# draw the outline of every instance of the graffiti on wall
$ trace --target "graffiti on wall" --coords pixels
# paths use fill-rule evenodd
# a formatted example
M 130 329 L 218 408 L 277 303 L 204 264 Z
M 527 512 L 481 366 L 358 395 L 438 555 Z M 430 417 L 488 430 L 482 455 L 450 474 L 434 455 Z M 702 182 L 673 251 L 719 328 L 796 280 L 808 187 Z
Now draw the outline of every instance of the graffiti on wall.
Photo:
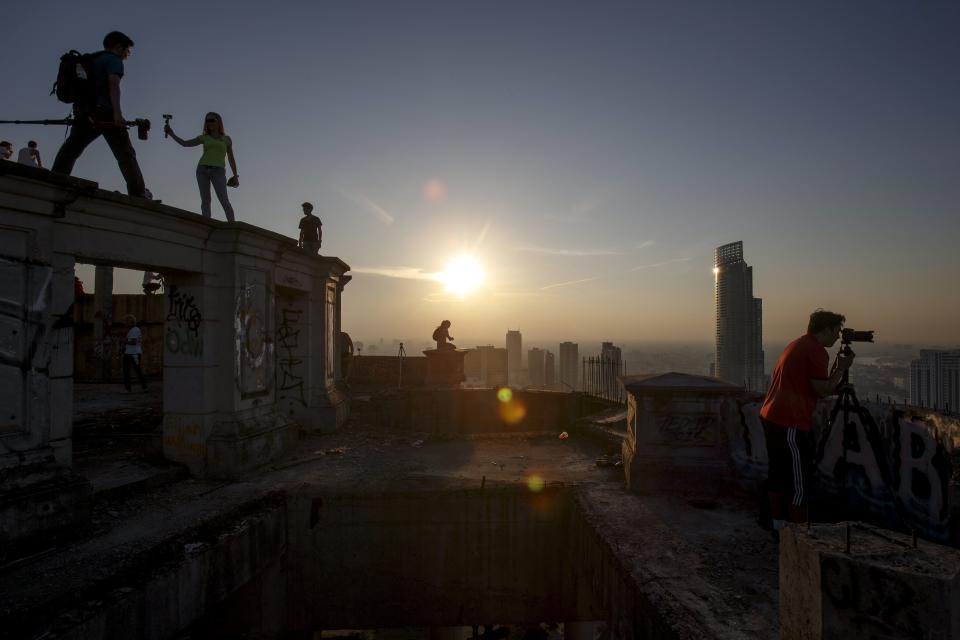
M 719 424 L 717 417 L 712 414 L 667 414 L 663 415 L 656 415 L 655 420 L 656 432 L 661 441 L 673 444 L 712 445 L 716 442 L 716 434 Z
M 839 421 L 824 443 L 818 461 L 819 472 L 835 485 L 851 493 L 868 508 L 879 511 L 894 509 L 907 526 L 917 527 L 925 531 L 946 534 L 949 517 L 949 484 L 951 477 L 951 462 L 942 436 L 925 421 L 915 416 L 907 416 L 896 410 L 882 411 L 883 407 L 872 405 L 862 411 L 851 414 L 848 428 L 843 430 Z
M 198 332 L 202 321 L 202 315 L 200 310 L 196 304 L 194 296 L 180 290 L 177 285 L 170 285 L 168 296 L 168 311 L 167 320 L 184 323 L 188 330 L 194 332 Z
M 182 459 L 182 455 L 188 455 L 201 457 L 205 455 L 206 448 L 201 427 L 197 422 L 184 420 L 182 416 L 170 415 L 165 415 L 163 426 L 163 445 L 165 453 L 173 459 Z
M 302 309 L 282 308 L 280 315 L 280 322 L 277 330 L 278 362 L 278 369 L 279 377 L 278 388 L 280 400 L 290 400 L 298 403 L 302 406 L 306 406 L 303 364 L 304 360 L 298 354 L 301 348 L 300 342 Z
M 0 381 L 0 406 L 4 407 L 0 419 L 0 433 L 13 433 L 30 430 L 27 420 L 27 406 L 33 406 L 30 421 L 35 424 L 49 422 L 49 404 L 32 402 L 34 398 L 50 392 L 48 387 L 51 369 L 58 366 L 69 372 L 71 363 L 62 359 L 72 359 L 73 315 L 73 302 L 61 313 L 52 313 L 54 273 L 52 267 L 40 267 L 20 261 L 0 259 L 3 281 L 27 283 L 27 287 L 9 287 L 0 293 Z M 13 440 L 0 441 L 0 452 L 14 451 Z M 69 272 L 57 271 L 58 276 L 73 277 L 71 268 Z
M 203 340 L 200 330 L 203 317 L 193 295 L 183 291 L 177 285 L 171 285 L 167 294 L 168 302 L 164 342 L 167 353 L 196 357 L 203 356 Z
M 262 271 L 244 268 L 241 272 L 241 286 L 236 297 L 234 322 L 235 342 L 235 381 L 242 396 L 265 393 L 270 389 L 273 376 L 273 341 L 267 322 L 269 315 L 269 293 L 266 286 L 267 274 Z
M 852 413 L 845 434 L 840 419 L 828 434 L 826 429 L 831 401 L 822 402 L 814 418 L 814 430 L 820 443 L 818 449 L 817 472 L 821 489 L 831 493 L 846 493 L 853 505 L 890 526 L 909 526 L 934 539 L 946 540 L 949 534 L 950 516 L 950 483 L 953 471 L 952 455 L 954 438 L 960 434 L 960 420 L 931 413 L 927 415 L 911 415 L 894 406 L 866 403 L 862 414 Z M 748 403 L 741 406 L 741 422 L 730 431 L 733 462 L 742 473 L 760 478 L 766 477 L 767 452 L 757 403 Z

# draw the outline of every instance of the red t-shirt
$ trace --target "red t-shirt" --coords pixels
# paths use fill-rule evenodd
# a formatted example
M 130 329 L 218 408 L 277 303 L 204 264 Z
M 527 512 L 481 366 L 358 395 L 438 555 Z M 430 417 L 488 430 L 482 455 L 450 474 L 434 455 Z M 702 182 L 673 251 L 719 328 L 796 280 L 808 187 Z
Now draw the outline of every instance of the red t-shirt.
M 793 341 L 786 347 L 773 371 L 771 383 L 760 412 L 760 416 L 770 422 L 786 427 L 795 427 L 805 431 L 811 429 L 811 419 L 819 397 L 811 384 L 811 379 L 828 379 L 829 357 L 827 351 L 816 339 L 813 335 L 808 333 Z

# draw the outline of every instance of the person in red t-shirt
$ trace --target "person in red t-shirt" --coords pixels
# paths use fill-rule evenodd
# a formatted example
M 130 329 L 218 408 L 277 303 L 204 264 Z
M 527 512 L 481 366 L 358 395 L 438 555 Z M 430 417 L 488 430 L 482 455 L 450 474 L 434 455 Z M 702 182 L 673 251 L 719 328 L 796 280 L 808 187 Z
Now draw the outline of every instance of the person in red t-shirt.
M 813 445 L 811 433 L 811 421 L 818 399 L 836 393 L 844 372 L 852 365 L 854 354 L 839 353 L 832 372 L 828 373 L 829 357 L 826 349 L 832 347 L 839 338 L 845 316 L 820 309 L 811 314 L 806 334 L 791 342 L 782 353 L 773 371 L 770 386 L 760 411 L 768 454 L 768 471 L 767 490 L 774 530 L 778 531 L 783 527 L 785 516 L 792 522 L 804 522 L 807 518 L 807 488 L 813 462 Z M 785 496 L 790 496 L 789 508 L 785 508 Z

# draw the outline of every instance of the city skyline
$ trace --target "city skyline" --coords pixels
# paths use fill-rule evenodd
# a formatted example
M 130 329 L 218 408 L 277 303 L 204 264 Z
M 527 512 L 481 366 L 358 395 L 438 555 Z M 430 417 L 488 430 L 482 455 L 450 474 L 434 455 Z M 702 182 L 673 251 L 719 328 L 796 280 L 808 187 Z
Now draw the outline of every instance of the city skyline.
M 73 5 L 55 2 L 8 8 L 8 48 L 32 54 L 0 71 L 7 118 L 63 117 L 66 107 L 47 96 L 59 56 L 70 48 L 94 51 L 108 29 L 125 30 L 137 42 L 122 84 L 126 115 L 154 120 L 150 141 L 134 141 L 149 187 L 163 202 L 197 212 L 194 155 L 162 138 L 160 113 L 172 113 L 178 133 L 197 131 L 205 110 L 219 110 L 236 147 L 242 187 L 230 193 L 239 219 L 294 237 L 301 201 L 312 201 L 324 222 L 324 252 L 350 263 L 354 280 L 344 291 L 343 328 L 353 335 L 420 335 L 448 317 L 454 334 L 491 342 L 509 326 L 554 340 L 710 341 L 714 335 L 712 248 L 740 239 L 749 247 L 756 289 L 764 294 L 764 338 L 783 343 L 803 332 L 809 312 L 821 306 L 847 315 L 849 326 L 873 328 L 884 343 L 948 344 L 960 342 L 960 300 L 942 287 L 960 278 L 953 245 L 960 234 L 960 187 L 956 183 L 960 91 L 953 77 L 960 55 L 958 6 L 874 4 L 867 8 L 815 2 L 789 7 L 753 3 L 581 6 L 563 3 L 458 7 L 438 3 L 301 5 L 270 13 L 246 6 L 168 4 L 161 10 L 95 1 L 68 22 L 58 18 Z M 98 141 L 78 163 L 76 174 L 117 190 L 123 183 L 106 145 Z M 0 135 L 18 147 L 35 138 L 48 165 L 64 135 L 61 128 L 1 126 Z M 484 275 L 467 294 L 444 279 L 450 261 L 472 255 Z M 169 33 L 192 46 L 172 47 Z

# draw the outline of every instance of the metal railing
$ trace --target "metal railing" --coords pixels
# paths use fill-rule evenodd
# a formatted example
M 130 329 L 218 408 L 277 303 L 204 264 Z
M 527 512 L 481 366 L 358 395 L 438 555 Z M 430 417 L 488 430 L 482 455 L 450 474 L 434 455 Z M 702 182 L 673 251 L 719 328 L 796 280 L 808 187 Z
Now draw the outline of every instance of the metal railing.
M 582 381 L 584 393 L 596 397 L 621 404 L 626 404 L 626 393 L 618 378 L 625 373 L 625 361 L 601 357 L 584 357 L 582 361 Z

